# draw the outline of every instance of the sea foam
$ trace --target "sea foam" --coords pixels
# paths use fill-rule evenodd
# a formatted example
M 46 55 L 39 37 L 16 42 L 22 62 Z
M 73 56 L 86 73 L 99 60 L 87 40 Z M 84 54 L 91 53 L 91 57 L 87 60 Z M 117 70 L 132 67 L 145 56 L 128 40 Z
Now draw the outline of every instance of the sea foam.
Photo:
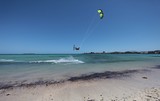
M 84 63 L 83 61 L 76 59 L 72 57 L 68 57 L 66 58 L 62 58 L 55 60 L 57 59 L 53 60 L 55 59 L 51 60 L 44 60 L 34 61 L 29 62 L 31 63 L 57 63 L 55 64 L 60 63 L 71 63 L 75 64 Z
M 9 59 L 0 59 L 0 62 L 13 62 L 15 60 Z

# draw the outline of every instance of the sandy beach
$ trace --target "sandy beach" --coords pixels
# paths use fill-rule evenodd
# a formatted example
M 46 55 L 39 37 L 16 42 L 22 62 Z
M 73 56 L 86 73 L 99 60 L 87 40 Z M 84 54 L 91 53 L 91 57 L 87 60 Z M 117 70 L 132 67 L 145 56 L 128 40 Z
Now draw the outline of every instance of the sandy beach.
M 0 0 L 0 101 L 160 101 L 160 0 Z
M 158 65 L 157 67 L 146 70 L 141 70 L 137 72 L 131 72 L 119 75 L 119 76 L 112 75 L 112 77 L 110 78 L 104 78 L 105 75 L 98 76 L 92 76 L 96 74 L 91 74 L 84 77 L 84 75 L 79 77 L 73 77 L 76 78 L 82 78 L 84 79 L 79 79 L 71 82 L 71 78 L 66 81 L 60 83 L 50 84 L 40 84 L 29 86 L 13 87 L 5 89 L 1 89 L 0 92 L 0 101 L 52 101 L 160 101 L 160 80 L 159 78 L 160 74 L 160 70 Z M 94 78 L 85 79 L 90 76 Z

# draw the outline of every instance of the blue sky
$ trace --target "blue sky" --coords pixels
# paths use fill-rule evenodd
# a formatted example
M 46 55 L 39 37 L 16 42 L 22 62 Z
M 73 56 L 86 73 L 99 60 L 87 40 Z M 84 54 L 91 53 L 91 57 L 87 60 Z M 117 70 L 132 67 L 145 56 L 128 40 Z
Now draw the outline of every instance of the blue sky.
M 75 53 L 72 49 L 73 44 L 80 46 L 81 44 L 81 50 L 77 52 L 104 51 L 135 51 L 140 51 L 160 49 L 160 0 L 0 0 L 0 53 Z M 102 9 L 104 13 L 104 19 L 100 20 L 96 9 Z

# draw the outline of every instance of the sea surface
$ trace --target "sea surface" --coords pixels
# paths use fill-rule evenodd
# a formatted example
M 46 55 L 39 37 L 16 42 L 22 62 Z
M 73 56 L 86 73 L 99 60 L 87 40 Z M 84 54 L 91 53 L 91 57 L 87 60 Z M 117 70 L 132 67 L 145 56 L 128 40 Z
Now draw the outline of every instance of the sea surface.
M 83 74 L 98 73 L 106 71 L 117 71 L 128 70 L 141 69 L 145 69 L 153 67 L 160 65 L 160 55 L 156 54 L 35 54 L 31 55 L 23 54 L 5 54 L 0 55 L 0 85 L 9 84 L 14 84 L 19 82 L 23 82 L 28 83 L 35 82 L 41 80 L 54 80 L 56 81 L 63 80 L 67 79 L 71 77 L 78 76 Z

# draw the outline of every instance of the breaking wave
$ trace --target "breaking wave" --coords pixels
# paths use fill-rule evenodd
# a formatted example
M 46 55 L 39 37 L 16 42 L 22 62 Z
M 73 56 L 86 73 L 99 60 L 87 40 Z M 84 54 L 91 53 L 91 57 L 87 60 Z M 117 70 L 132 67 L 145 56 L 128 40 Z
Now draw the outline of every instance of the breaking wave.
M 15 60 L 9 59 L 0 59 L 0 62 L 13 62 Z
M 76 59 L 72 57 L 69 57 L 65 58 L 61 58 L 56 60 L 52 59 L 54 60 L 44 60 L 34 61 L 29 62 L 31 63 L 57 63 L 55 64 L 62 63 L 75 63 L 73 64 L 85 63 L 83 61 Z

